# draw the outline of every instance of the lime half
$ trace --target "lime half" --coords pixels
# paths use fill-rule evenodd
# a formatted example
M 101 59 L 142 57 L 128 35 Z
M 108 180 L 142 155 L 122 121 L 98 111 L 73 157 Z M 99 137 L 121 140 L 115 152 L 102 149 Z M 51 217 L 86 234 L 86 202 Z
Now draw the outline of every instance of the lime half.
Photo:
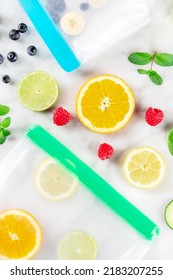
M 24 77 L 20 83 L 18 92 L 19 98 L 22 104 L 29 109 L 35 111 L 43 111 L 49 108 L 54 104 L 57 99 L 58 95 L 58 87 L 56 82 L 54 78 L 48 74 L 44 72 L 40 71 L 36 71 L 38 72 L 33 72 L 28 74 Z
M 58 249 L 58 258 L 62 260 L 93 260 L 96 258 L 97 252 L 97 247 L 96 243 L 92 237 L 88 234 L 83 232 L 73 232 L 63 237 L 59 244 Z

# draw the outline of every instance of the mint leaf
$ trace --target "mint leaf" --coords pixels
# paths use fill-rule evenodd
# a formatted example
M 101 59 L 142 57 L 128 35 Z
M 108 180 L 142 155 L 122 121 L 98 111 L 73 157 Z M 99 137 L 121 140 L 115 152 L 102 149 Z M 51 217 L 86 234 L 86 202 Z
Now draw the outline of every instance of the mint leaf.
M 8 136 L 12 133 L 8 130 L 5 129 L 3 130 L 2 131 L 5 136 Z
M 134 53 L 132 53 L 128 58 L 129 61 L 134 64 L 141 65 L 145 65 L 151 62 L 152 60 L 152 55 L 148 53 L 138 52 Z
M 147 72 L 149 73 L 148 74 L 152 82 L 157 85 L 161 85 L 163 83 L 163 79 L 162 78 L 156 71 L 151 70 Z
M 0 114 L 1 116 L 7 114 L 10 110 L 10 108 L 9 107 L 4 105 L 0 105 Z
M 11 118 L 10 117 L 6 117 L 8 118 L 5 118 L 1 124 L 1 127 L 5 128 L 9 127 L 11 122 Z
M 139 74 L 148 74 L 148 71 L 143 69 L 139 69 L 137 70 Z
M 5 142 L 6 138 L 5 134 L 4 136 L 2 129 L 0 132 L 0 144 L 3 144 Z
M 160 66 L 173 66 L 173 55 L 171 54 L 163 53 L 159 53 L 161 54 L 156 54 L 154 60 L 154 62 Z
M 167 139 L 168 146 L 169 152 L 170 150 L 171 155 L 173 155 L 173 129 L 171 129 L 168 134 L 168 141 Z

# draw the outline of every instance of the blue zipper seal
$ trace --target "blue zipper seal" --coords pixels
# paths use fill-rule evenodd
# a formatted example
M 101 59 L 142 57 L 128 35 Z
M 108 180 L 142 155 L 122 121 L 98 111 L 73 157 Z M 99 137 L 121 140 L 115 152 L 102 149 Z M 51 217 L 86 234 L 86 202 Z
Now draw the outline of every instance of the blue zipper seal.
M 49 15 L 39 0 L 18 0 L 28 16 L 34 25 L 44 41 L 59 64 L 65 71 L 70 72 L 74 70 L 80 66 L 81 64 L 79 60 L 77 58 L 73 51 L 68 44 Z

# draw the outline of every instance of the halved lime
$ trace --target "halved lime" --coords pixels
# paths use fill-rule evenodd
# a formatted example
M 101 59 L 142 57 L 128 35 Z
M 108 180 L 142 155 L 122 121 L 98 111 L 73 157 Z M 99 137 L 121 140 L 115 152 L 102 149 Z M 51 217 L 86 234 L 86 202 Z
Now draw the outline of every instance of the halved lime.
M 44 72 L 40 71 L 36 71 L 28 74 L 23 78 L 19 85 L 19 89 L 18 92 L 19 98 L 22 104 L 29 109 L 35 111 L 43 111 L 49 108 L 54 104 L 57 99 L 58 95 L 58 87 L 56 82 L 54 78 L 48 74 Z
M 96 258 L 97 252 L 97 246 L 95 241 L 88 233 L 82 232 L 73 232 L 63 237 L 59 244 L 58 249 L 58 258 L 62 260 L 93 260 Z

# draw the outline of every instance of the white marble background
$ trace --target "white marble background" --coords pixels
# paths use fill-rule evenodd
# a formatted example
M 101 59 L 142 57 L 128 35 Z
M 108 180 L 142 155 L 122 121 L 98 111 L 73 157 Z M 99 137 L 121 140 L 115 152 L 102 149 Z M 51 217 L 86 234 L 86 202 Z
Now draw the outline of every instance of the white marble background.
M 151 16 L 151 23 L 146 27 L 115 46 L 112 47 L 94 60 L 87 63 L 85 67 L 85 71 L 77 71 L 70 74 L 63 72 L 54 60 L 47 48 L 24 13 L 17 0 L 0 0 L 0 53 L 5 55 L 10 51 L 16 51 L 19 55 L 19 61 L 13 64 L 6 61 L 0 68 L 0 77 L 5 74 L 9 74 L 14 82 L 10 85 L 6 85 L 0 82 L 0 103 L 9 105 L 11 109 L 10 115 L 12 119 L 11 131 L 12 133 L 4 145 L 0 146 L 0 162 L 6 156 L 19 140 L 29 126 L 34 123 L 39 123 L 51 131 L 72 150 L 106 179 L 158 224 L 163 231 L 160 236 L 145 256 L 145 259 L 173 259 L 173 232 L 166 226 L 163 215 L 166 204 L 173 199 L 173 182 L 172 178 L 173 164 L 173 160 L 166 147 L 167 127 L 173 125 L 173 67 L 169 68 L 155 67 L 164 78 L 164 82 L 162 86 L 158 87 L 151 83 L 147 77 L 137 74 L 136 67 L 128 62 L 127 58 L 129 53 L 134 51 L 165 52 L 173 53 L 173 0 L 147 0 Z M 128 126 L 122 131 L 109 135 L 97 135 L 83 127 L 79 122 L 75 116 L 75 99 L 78 91 L 83 82 L 88 78 L 103 73 L 111 73 L 122 77 L 131 87 L 134 91 L 139 109 Z M 52 122 L 52 112 L 36 113 L 25 109 L 20 103 L 17 96 L 18 83 L 25 74 L 35 70 L 46 70 L 56 78 L 59 84 L 60 94 L 57 106 L 62 106 L 68 109 L 74 116 L 74 120 L 67 126 L 59 128 L 54 126 Z M 164 153 L 167 162 L 168 168 L 165 180 L 158 188 L 151 191 L 141 191 L 133 188 L 128 185 L 123 177 L 120 166 L 121 156 L 126 149 L 138 145 L 144 145 L 147 144 L 152 145 Z M 144 111 L 149 106 L 161 108 L 165 111 L 165 120 L 160 126 L 153 128 L 148 126 L 144 120 Z M 26 22 L 29 26 L 30 30 L 26 36 L 22 36 L 21 42 L 13 42 L 9 40 L 8 35 L 9 30 L 16 27 L 22 21 Z M 103 162 L 98 159 L 97 154 L 97 148 L 101 142 L 107 142 L 111 144 L 115 147 L 115 155 L 112 159 Z M 38 46 L 39 54 L 35 57 L 29 57 L 26 53 L 26 47 L 31 44 Z

